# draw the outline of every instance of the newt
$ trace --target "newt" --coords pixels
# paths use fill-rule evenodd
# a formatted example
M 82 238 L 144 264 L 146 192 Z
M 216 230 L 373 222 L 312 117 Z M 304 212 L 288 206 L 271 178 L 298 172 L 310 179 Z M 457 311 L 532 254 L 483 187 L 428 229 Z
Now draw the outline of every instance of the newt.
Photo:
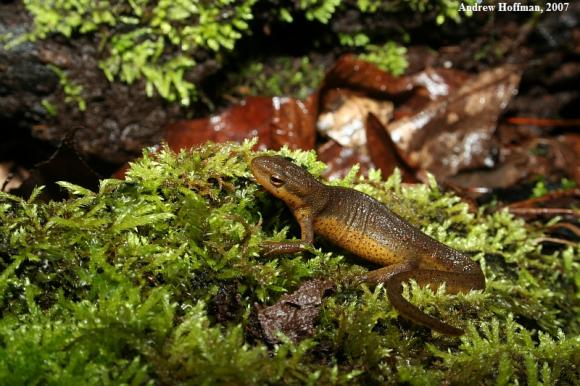
M 257 182 L 287 205 L 300 225 L 301 239 L 282 242 L 267 242 L 262 245 L 262 250 L 265 255 L 296 253 L 312 248 L 315 233 L 365 260 L 382 266 L 363 275 L 362 280 L 372 286 L 384 282 L 388 299 L 401 316 L 444 334 L 457 336 L 463 334 L 463 331 L 425 313 L 402 296 L 402 283 L 413 278 L 421 287 L 430 284 L 435 288 L 446 282 L 447 292 L 454 293 L 485 289 L 485 278 L 479 264 L 460 252 L 432 238 L 410 224 L 377 200 L 354 189 L 329 186 L 320 182 L 305 169 L 280 156 L 259 156 L 251 159 L 251 170 Z

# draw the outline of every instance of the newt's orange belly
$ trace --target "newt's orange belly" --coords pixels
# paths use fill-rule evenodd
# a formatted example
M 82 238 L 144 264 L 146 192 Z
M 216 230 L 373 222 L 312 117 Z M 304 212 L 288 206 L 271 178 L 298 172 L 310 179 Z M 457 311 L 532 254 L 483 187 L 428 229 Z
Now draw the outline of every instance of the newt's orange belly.
M 364 259 L 380 265 L 385 266 L 403 262 L 406 260 L 404 254 L 397 247 L 394 242 L 390 242 L 387 240 L 379 240 L 371 234 L 367 232 L 362 232 L 356 229 L 345 226 L 343 221 L 331 216 L 322 216 L 314 220 L 314 231 L 335 244 Z

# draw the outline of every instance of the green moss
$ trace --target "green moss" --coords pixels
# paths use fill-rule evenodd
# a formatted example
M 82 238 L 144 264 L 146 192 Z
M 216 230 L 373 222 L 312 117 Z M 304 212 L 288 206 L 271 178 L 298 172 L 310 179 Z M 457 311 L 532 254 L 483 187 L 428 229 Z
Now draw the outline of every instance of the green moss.
M 300 0 L 298 4 L 300 9 L 305 11 L 305 15 L 308 20 L 316 20 L 324 24 L 328 23 L 332 17 L 337 8 L 341 4 L 342 0 Z
M 148 95 L 158 94 L 164 98 L 186 105 L 197 99 L 197 90 L 192 78 L 192 71 L 198 64 L 199 59 L 210 60 L 220 66 L 226 57 L 235 61 L 235 44 L 243 37 L 251 34 L 250 24 L 257 9 L 269 8 L 270 4 L 263 0 L 223 0 L 217 1 L 195 0 L 133 0 L 129 1 L 107 0 L 25 0 L 24 4 L 34 21 L 33 28 L 29 33 L 9 39 L 8 47 L 29 40 L 45 39 L 54 33 L 73 39 L 80 35 L 88 35 L 92 37 L 101 51 L 99 66 L 110 81 L 118 80 L 130 84 L 143 79 Z M 439 0 L 434 2 L 422 0 L 383 2 L 372 0 L 343 1 L 339 0 L 302 0 L 298 1 L 282 1 L 272 19 L 267 23 L 292 23 L 298 14 L 311 22 L 330 26 L 331 22 L 350 12 L 359 12 L 385 18 L 395 12 L 417 12 L 435 14 L 439 22 L 449 19 L 459 20 L 458 0 Z M 366 30 L 363 24 L 358 31 L 347 32 L 328 29 L 328 33 L 336 42 L 349 47 L 357 47 L 371 60 L 391 71 L 398 73 L 404 65 L 401 48 L 382 47 L 386 40 L 380 31 Z M 82 85 L 80 91 L 74 93 L 74 101 L 81 105 L 80 93 Z
M 49 64 L 49 67 L 57 76 L 59 80 L 59 83 L 62 88 L 65 95 L 65 103 L 75 103 L 80 111 L 84 111 L 86 108 L 86 102 L 83 97 L 83 89 L 82 85 L 77 84 L 71 81 L 67 76 L 66 72 L 55 66 Z M 57 113 L 56 107 L 49 102 L 48 100 L 44 100 L 42 104 L 43 106 L 51 116 L 55 116 Z
M 408 62 L 406 56 L 407 51 L 406 48 L 398 45 L 394 42 L 391 41 L 381 46 L 373 45 L 366 45 L 365 50 L 367 51 L 359 56 L 363 60 L 376 64 L 380 68 L 393 74 L 394 75 L 399 75 L 403 74 L 408 66 Z
M 167 0 L 152 1 L 146 0 L 119 1 L 111 0 L 61 0 L 50 2 L 35 0 L 26 0 L 24 4 L 34 19 L 34 29 L 28 34 L 17 39 L 13 44 L 26 40 L 44 39 L 50 34 L 60 34 L 71 38 L 75 33 L 95 35 L 105 54 L 99 65 L 110 81 L 117 79 L 130 84 L 139 79 L 146 79 L 147 94 L 152 95 L 154 91 L 166 99 L 188 105 L 195 96 L 195 85 L 186 78 L 186 72 L 195 66 L 195 54 L 206 51 L 218 56 L 234 49 L 235 44 L 249 28 L 248 21 L 252 19 L 252 8 L 256 0 L 245 0 L 237 2 L 226 0 L 215 2 L 211 1 Z
M 283 57 L 278 57 L 268 61 L 265 65 L 263 60 L 254 61 L 247 64 L 238 72 L 233 73 L 231 77 L 231 83 L 236 84 L 235 88 L 237 91 L 236 96 L 241 97 L 245 95 L 274 96 L 292 96 L 301 99 L 305 99 L 318 87 L 324 76 L 325 70 L 324 66 L 313 64 L 307 56 L 299 58 Z
M 432 11 L 436 12 L 438 24 L 442 24 L 447 18 L 456 21 L 460 21 L 460 16 L 458 11 L 461 1 L 457 0 L 401 0 L 388 2 L 377 0 L 357 0 L 355 4 L 354 8 L 363 13 L 374 13 L 382 11 L 393 12 L 397 12 L 408 9 L 417 12 L 423 13 L 428 11 Z M 324 24 L 328 23 L 337 11 L 342 7 L 346 8 L 353 5 L 349 2 L 340 0 L 301 0 L 297 2 L 299 9 L 304 11 L 305 15 L 308 20 L 316 20 Z M 280 16 L 285 20 L 292 21 L 288 11 Z M 474 4 L 476 0 L 467 0 L 465 4 Z
M 380 285 L 374 289 L 349 284 L 349 279 L 369 268 L 353 257 L 344 257 L 330 245 L 319 242 L 313 253 L 264 260 L 258 254 L 261 241 L 291 237 L 295 222 L 282 203 L 260 190 L 251 178 L 247 163 L 254 155 L 250 141 L 242 145 L 209 145 L 175 154 L 166 149 L 154 154 L 147 153 L 132 165 L 125 180 L 103 180 L 97 193 L 65 182 L 60 185 L 71 194 L 67 201 L 43 203 L 37 200 L 39 189 L 27 200 L 0 193 L 0 378 L 8 384 L 225 384 L 392 384 L 404 382 L 411 384 L 463 384 L 482 379 L 501 384 L 573 384 L 579 382 L 580 344 L 580 246 L 546 253 L 536 241 L 543 234 L 505 212 L 471 213 L 457 197 L 440 191 L 433 179 L 429 185 L 402 186 L 399 172 L 383 181 L 378 171 L 361 180 L 353 173 L 334 184 L 353 187 L 372 195 L 434 237 L 473 256 L 483 267 L 488 283 L 487 291 L 450 296 L 410 283 L 404 294 L 426 311 L 468 331 L 462 338 L 446 337 L 399 319 Z M 272 348 L 244 337 L 254 303 L 272 305 L 282 293 L 294 290 L 303 280 L 313 277 L 327 277 L 338 282 L 337 292 L 325 299 L 315 336 L 298 344 L 287 341 Z M 282 152 L 319 176 L 324 167 L 311 152 L 295 152 L 283 148 Z M 234 293 L 227 306 L 236 309 L 225 320 L 214 305 L 228 288 Z
M 566 190 L 575 189 L 576 185 L 575 181 L 566 178 L 562 178 L 559 182 L 553 183 L 555 182 L 548 183 L 544 177 L 540 177 L 532 189 L 531 198 L 538 198 L 546 195 L 555 190 Z

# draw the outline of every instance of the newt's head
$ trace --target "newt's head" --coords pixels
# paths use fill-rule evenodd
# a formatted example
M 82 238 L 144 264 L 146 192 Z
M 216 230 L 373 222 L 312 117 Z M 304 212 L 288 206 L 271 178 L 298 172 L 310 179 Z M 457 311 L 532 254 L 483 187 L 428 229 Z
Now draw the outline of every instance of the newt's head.
M 289 160 L 283 157 L 277 156 L 259 156 L 251 160 L 251 170 L 258 183 L 275 196 L 280 199 L 293 208 L 297 208 L 304 205 L 307 197 L 312 196 L 321 185 L 308 171 Z

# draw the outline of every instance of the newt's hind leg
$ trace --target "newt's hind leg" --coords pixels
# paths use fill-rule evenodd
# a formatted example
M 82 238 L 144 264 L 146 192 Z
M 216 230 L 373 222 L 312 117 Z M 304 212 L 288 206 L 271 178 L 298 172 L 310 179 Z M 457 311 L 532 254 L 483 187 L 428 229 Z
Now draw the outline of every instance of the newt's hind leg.
M 370 271 L 365 274 L 361 276 L 360 280 L 370 285 L 375 286 L 380 283 L 386 283 L 395 275 L 403 272 L 410 271 L 416 268 L 414 265 L 408 262 L 394 264 Z
M 440 320 L 426 314 L 408 301 L 402 295 L 402 283 L 411 279 L 415 279 L 421 287 L 430 284 L 437 287 L 446 282 L 451 292 L 466 292 L 472 289 L 483 289 L 484 287 L 478 274 L 440 271 L 434 270 L 415 269 L 415 270 L 400 272 L 392 276 L 386 281 L 387 295 L 392 305 L 406 318 L 444 334 L 457 336 L 463 334 L 463 330 L 454 327 L 445 323 Z

